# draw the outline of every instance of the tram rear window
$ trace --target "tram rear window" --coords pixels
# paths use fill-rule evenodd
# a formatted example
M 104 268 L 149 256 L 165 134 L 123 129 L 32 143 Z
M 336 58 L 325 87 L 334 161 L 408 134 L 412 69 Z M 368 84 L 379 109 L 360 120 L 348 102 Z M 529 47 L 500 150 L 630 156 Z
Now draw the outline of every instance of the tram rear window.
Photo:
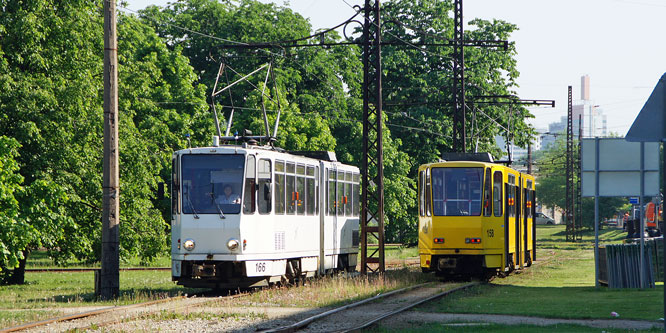
M 433 168 L 432 171 L 433 212 L 435 216 L 480 216 L 481 208 L 483 168 Z
M 241 206 L 242 183 L 244 172 L 244 155 L 231 155 L 193 154 L 182 156 L 181 172 L 182 176 L 182 201 L 181 206 L 184 214 L 219 214 L 221 209 L 225 214 L 239 214 Z

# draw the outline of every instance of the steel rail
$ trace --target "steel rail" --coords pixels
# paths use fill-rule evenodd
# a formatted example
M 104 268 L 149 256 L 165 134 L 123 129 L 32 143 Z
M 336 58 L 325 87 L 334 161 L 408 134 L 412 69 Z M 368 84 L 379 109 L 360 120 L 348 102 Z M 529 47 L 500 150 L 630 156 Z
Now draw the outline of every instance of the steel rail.
M 137 313 L 132 315 L 117 319 L 107 321 L 94 324 L 90 326 L 82 328 L 83 331 L 93 330 L 95 326 L 96 327 L 104 327 L 120 323 L 126 321 L 139 319 L 147 315 L 155 313 L 163 309 L 155 309 L 157 310 L 142 312 L 144 313 Z M 192 304 L 184 306 L 183 309 L 188 309 L 194 307 L 202 306 L 202 305 L 214 302 L 219 301 L 219 297 L 214 297 L 196 304 Z M 235 294 L 233 295 L 229 295 L 224 297 L 232 298 L 236 298 L 244 296 L 248 294 Z
M 83 272 L 96 271 L 102 268 L 31 268 L 29 269 L 25 269 L 25 272 L 33 272 L 31 273 L 38 272 Z M 168 271 L 172 269 L 169 267 L 157 267 L 153 268 L 147 267 L 137 267 L 135 268 L 120 268 L 119 271 Z
M 466 289 L 479 284 L 478 282 L 474 282 L 449 290 L 443 292 L 429 297 L 411 304 L 405 306 L 401 308 L 382 315 L 364 323 L 364 324 L 358 326 L 350 329 L 343 330 L 340 332 L 351 332 L 356 331 L 367 328 L 384 319 L 419 305 L 436 299 L 458 291 Z
M 411 286 L 386 293 L 377 295 L 373 297 L 349 304 L 312 316 L 291 325 L 265 330 L 259 332 L 266 333 L 281 333 L 294 332 L 304 327 L 317 320 L 331 315 L 345 310 L 365 304 L 369 302 L 389 296 L 425 286 L 430 284 L 433 282 L 428 282 L 422 284 Z
M 131 304 L 123 306 L 113 306 L 100 309 L 73 314 L 39 321 L 2 329 L 0 329 L 0 333 L 19 331 L 55 323 L 60 322 L 84 318 L 116 311 L 129 309 L 139 307 L 146 306 L 178 300 L 186 298 L 188 296 L 177 296 L 164 299 L 157 300 L 134 304 Z

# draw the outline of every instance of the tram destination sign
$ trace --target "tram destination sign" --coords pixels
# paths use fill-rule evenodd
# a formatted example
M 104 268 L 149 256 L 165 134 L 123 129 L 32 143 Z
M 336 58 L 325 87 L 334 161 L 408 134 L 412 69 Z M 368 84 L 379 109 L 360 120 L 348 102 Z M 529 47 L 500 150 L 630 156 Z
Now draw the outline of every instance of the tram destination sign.
M 643 178 L 643 196 L 655 196 L 659 194 L 659 142 L 629 142 L 622 138 L 583 138 L 581 150 L 582 160 L 582 180 L 581 188 L 583 197 L 594 197 L 596 193 L 596 181 L 599 181 L 598 197 L 616 197 L 637 196 L 641 195 L 641 178 Z

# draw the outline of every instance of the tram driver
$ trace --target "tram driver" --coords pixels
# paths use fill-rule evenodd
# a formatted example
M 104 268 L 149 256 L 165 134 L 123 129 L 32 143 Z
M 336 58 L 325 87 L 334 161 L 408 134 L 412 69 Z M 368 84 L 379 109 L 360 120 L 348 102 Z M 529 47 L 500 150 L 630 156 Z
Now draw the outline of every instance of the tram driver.
M 219 204 L 240 204 L 240 198 L 238 194 L 234 193 L 233 192 L 233 188 L 230 184 L 226 184 L 223 189 L 223 194 L 217 197 L 216 202 Z

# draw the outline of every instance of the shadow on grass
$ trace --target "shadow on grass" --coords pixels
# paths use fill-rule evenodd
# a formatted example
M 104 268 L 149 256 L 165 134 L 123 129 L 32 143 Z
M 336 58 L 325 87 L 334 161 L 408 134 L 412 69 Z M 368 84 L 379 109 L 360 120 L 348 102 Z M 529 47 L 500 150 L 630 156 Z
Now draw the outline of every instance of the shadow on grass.
M 224 296 L 228 295 L 231 291 L 217 291 L 206 289 L 182 288 L 139 288 L 135 289 L 130 289 L 120 290 L 117 301 L 129 303 L 144 302 L 178 296 L 189 295 Z M 47 299 L 41 298 L 35 298 L 27 300 L 28 303 L 42 303 L 46 300 L 58 303 L 96 303 L 101 301 L 101 298 L 97 296 L 94 292 L 89 292 L 85 293 L 81 293 L 62 295 L 55 295 L 51 296 Z

